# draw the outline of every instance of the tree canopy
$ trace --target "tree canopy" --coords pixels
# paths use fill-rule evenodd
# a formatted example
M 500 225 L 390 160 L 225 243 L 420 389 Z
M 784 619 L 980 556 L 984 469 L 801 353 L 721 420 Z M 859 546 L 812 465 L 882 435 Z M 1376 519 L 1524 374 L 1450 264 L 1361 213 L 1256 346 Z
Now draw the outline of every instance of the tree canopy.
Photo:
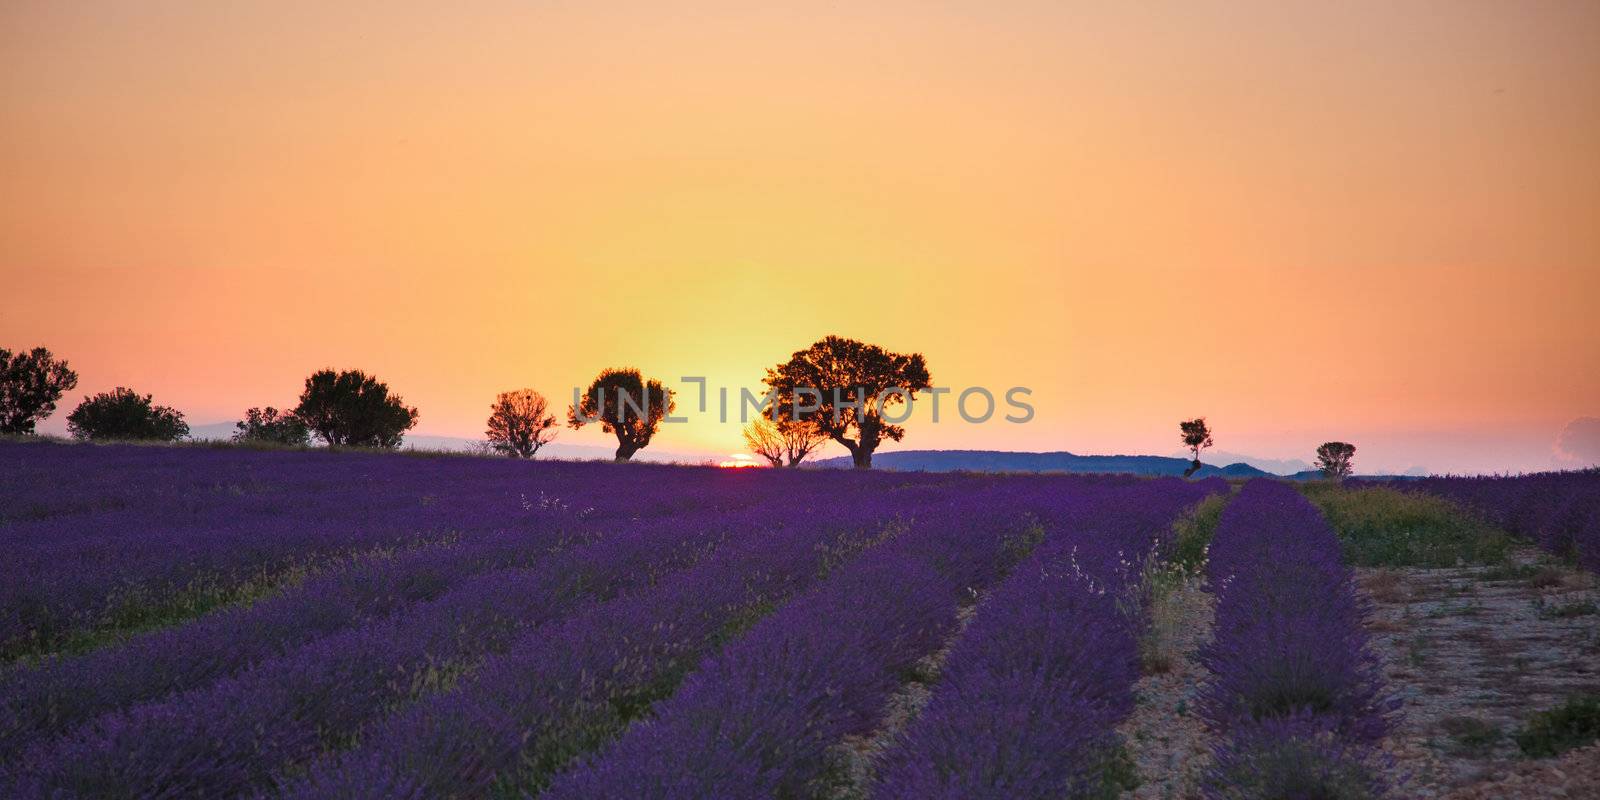
M 68 417 L 68 431 L 76 438 L 95 441 L 114 440 L 135 440 L 176 441 L 189 434 L 189 428 L 181 412 L 165 406 L 154 405 L 152 395 L 140 395 L 128 388 L 118 387 L 112 391 L 86 397 Z
M 1191 476 L 1201 468 L 1200 455 L 1201 450 L 1213 446 L 1212 433 L 1204 417 L 1180 422 L 1181 441 L 1193 454 L 1193 460 L 1191 465 L 1185 472 L 1186 477 Z
M 848 449 L 856 468 L 869 469 L 873 453 L 884 439 L 902 441 L 905 431 L 902 426 L 883 420 L 884 411 L 914 399 L 916 391 L 929 389 L 931 378 L 922 354 L 893 354 L 878 346 L 835 336 L 828 336 L 767 371 L 765 382 L 776 394 L 777 413 L 811 423 L 824 435 Z
M 1323 444 L 1317 448 L 1317 455 L 1315 466 L 1328 478 L 1338 480 L 1348 477 L 1353 473 L 1352 459 L 1357 449 L 1354 445 L 1346 442 L 1332 441 Z
M 533 389 L 522 389 L 499 394 L 487 422 L 486 438 L 495 451 L 512 457 L 533 458 L 541 447 L 554 439 L 558 433 L 557 420 L 553 414 L 548 413 L 548 404 L 545 397 Z
M 34 434 L 36 423 L 49 417 L 55 410 L 56 404 L 64 393 L 76 387 L 79 378 L 64 360 L 55 360 L 47 348 L 39 347 L 30 351 L 13 353 L 9 349 L 0 348 L 0 433 L 13 434 Z
M 657 380 L 645 380 L 637 368 L 603 370 L 582 395 L 577 406 L 568 408 L 568 424 L 575 430 L 592 423 L 600 423 L 603 431 L 614 434 L 619 442 L 614 458 L 618 461 L 627 461 L 639 450 L 647 446 L 659 428 L 661 420 L 676 409 L 674 393 Z
M 292 413 L 329 446 L 358 446 L 393 449 L 401 444 L 405 432 L 417 425 L 418 409 L 405 406 L 400 396 L 391 394 L 388 385 L 359 370 L 342 371 L 321 370 L 307 378 L 298 405 Z

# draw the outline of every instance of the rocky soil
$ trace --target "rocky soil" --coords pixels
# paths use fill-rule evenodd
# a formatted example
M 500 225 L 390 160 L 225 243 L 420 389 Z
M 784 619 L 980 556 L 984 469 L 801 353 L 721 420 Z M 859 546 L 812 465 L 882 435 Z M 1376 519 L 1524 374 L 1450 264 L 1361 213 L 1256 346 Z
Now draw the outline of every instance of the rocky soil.
M 1194 654 L 1209 640 L 1215 600 L 1194 581 L 1158 599 L 1151 610 L 1156 640 L 1154 658 L 1146 658 L 1147 672 L 1135 686 L 1137 703 L 1134 711 L 1119 730 L 1136 765 L 1141 783 L 1134 791 L 1125 793 L 1123 797 L 1147 800 L 1194 797 L 1199 779 L 1209 764 L 1212 738 L 1194 712 L 1196 690 L 1209 673 L 1194 660 Z
M 1442 569 L 1360 569 L 1360 582 L 1376 608 L 1370 623 L 1374 644 L 1385 659 L 1389 682 L 1404 700 L 1404 720 L 1387 745 L 1396 762 L 1397 796 L 1484 798 L 1600 797 L 1600 758 L 1593 747 L 1556 759 L 1524 759 L 1512 738 L 1534 712 L 1554 707 L 1576 693 L 1600 691 L 1600 595 L 1593 575 L 1557 565 L 1534 550 L 1521 550 L 1507 566 Z

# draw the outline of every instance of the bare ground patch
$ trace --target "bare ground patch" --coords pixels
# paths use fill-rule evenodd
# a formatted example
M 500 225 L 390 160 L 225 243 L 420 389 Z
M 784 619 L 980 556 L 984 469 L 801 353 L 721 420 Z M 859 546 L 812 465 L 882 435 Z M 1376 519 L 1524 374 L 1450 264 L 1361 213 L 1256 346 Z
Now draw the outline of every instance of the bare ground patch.
M 1198 781 L 1209 764 L 1212 738 L 1194 712 L 1196 694 L 1201 683 L 1210 675 L 1195 659 L 1196 652 L 1210 639 L 1215 600 L 1193 580 L 1157 598 L 1151 609 L 1153 630 L 1157 633 L 1158 659 L 1147 659 L 1147 672 L 1135 685 L 1136 706 L 1133 712 L 1118 729 L 1138 770 L 1140 786 L 1122 796 L 1142 800 L 1194 797 L 1197 793 Z
M 1535 550 L 1517 550 L 1506 566 L 1490 567 L 1358 569 L 1358 576 L 1375 609 L 1369 627 L 1374 645 L 1385 660 L 1388 680 L 1404 701 L 1404 720 L 1385 746 L 1396 764 L 1396 795 L 1402 797 L 1600 797 L 1600 757 L 1592 746 L 1557 759 L 1530 760 L 1522 756 L 1512 737 L 1533 713 L 1555 706 L 1576 693 L 1600 690 L 1600 595 L 1593 575 L 1556 565 Z

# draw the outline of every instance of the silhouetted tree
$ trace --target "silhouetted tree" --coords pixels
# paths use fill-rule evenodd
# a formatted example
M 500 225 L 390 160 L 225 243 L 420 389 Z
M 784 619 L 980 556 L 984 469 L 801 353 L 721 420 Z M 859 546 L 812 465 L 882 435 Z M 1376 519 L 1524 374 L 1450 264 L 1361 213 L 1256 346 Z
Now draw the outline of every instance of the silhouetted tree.
M 748 447 L 753 453 L 765 459 L 774 467 L 797 467 L 808 455 L 827 441 L 829 437 L 820 431 L 813 423 L 784 416 L 775 421 L 761 415 L 745 427 L 743 434 Z
M 9 349 L 0 348 L 0 433 L 13 434 L 33 434 L 38 421 L 48 418 L 54 411 L 61 396 L 77 386 L 78 375 L 68 367 L 67 362 L 55 360 L 48 349 L 40 347 L 28 352 L 12 353 Z
M 236 423 L 236 431 L 231 439 L 236 442 L 263 442 L 294 446 L 308 446 L 310 442 L 310 431 L 306 423 L 290 412 L 277 410 L 271 406 L 264 409 L 252 408 L 247 410 L 245 419 Z
M 512 457 L 533 458 L 541 447 L 554 439 L 558 432 L 556 418 L 547 412 L 547 400 L 532 388 L 499 394 L 487 422 L 486 439 L 496 451 Z
M 393 449 L 399 446 L 406 431 L 415 426 L 418 418 L 417 409 L 405 406 L 399 395 L 391 395 L 388 385 L 358 370 L 339 372 L 320 370 L 306 379 L 304 389 L 293 414 L 329 446 L 361 446 Z
M 1342 442 L 1334 441 L 1325 443 L 1318 447 L 1317 452 L 1316 467 L 1322 472 L 1325 477 L 1336 480 L 1340 480 L 1353 474 L 1352 460 L 1356 450 L 1353 444 Z
M 892 354 L 881 347 L 830 335 L 806 349 L 794 353 L 788 361 L 768 370 L 764 383 L 776 392 L 779 414 L 811 423 L 822 433 L 849 450 L 856 469 L 870 469 L 873 453 L 883 439 L 902 440 L 905 428 L 882 420 L 882 411 L 915 398 L 915 391 L 929 388 L 931 379 L 922 354 Z M 847 438 L 853 429 L 857 438 Z
M 606 369 L 592 382 L 575 407 L 568 407 L 568 425 L 576 430 L 589 423 L 599 423 L 605 432 L 615 434 L 619 444 L 614 456 L 617 461 L 627 461 L 639 450 L 647 446 L 658 429 L 662 419 L 675 409 L 674 393 L 656 380 L 645 381 L 637 369 Z
M 175 441 L 187 435 L 190 431 L 182 413 L 168 407 L 153 404 L 151 395 L 139 395 L 130 389 L 118 387 L 112 391 L 87 397 L 68 415 L 68 430 L 74 437 L 85 440 L 142 440 Z
M 1185 477 L 1191 476 L 1202 468 L 1200 460 L 1200 450 L 1213 446 L 1212 433 L 1203 417 L 1180 422 L 1181 439 L 1184 445 L 1193 452 L 1193 460 L 1191 465 L 1184 473 Z

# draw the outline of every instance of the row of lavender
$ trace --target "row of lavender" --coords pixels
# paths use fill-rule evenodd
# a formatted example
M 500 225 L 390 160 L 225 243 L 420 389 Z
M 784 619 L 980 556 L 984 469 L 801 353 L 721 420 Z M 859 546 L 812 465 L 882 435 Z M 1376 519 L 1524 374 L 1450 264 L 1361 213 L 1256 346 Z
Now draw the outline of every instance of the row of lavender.
M 1492 523 L 1508 531 L 1531 539 L 1549 552 L 1565 557 L 1574 557 L 1589 570 L 1600 573 L 1600 468 L 1585 471 L 1546 473 L 1522 476 L 1454 477 L 1427 478 L 1405 485 L 1455 501 L 1481 513 Z
M 938 648 L 956 629 L 958 604 L 996 581 L 1009 561 L 1008 537 L 973 539 L 973 522 L 995 519 L 995 509 L 980 506 L 934 527 L 929 536 L 897 541 L 875 550 L 836 580 L 779 611 L 688 678 L 650 721 L 634 725 L 619 740 L 555 779 L 549 797 L 734 798 L 789 797 L 822 795 L 837 776 L 828 755 L 843 740 L 872 733 L 888 700 L 912 665 Z M 1014 577 L 1001 584 L 976 629 L 961 637 L 950 675 L 927 714 L 899 747 L 877 788 L 881 796 L 1060 796 L 1103 755 L 1116 719 L 1131 706 L 1133 631 L 1139 623 L 1120 615 L 1113 590 L 1182 507 L 1223 486 L 1164 481 L 1112 487 L 1035 507 L 1045 527 L 1045 543 Z M 1084 650 L 1102 638 L 1122 645 L 1101 653 Z M 1077 717 L 1048 717 L 1050 709 L 1085 711 Z M 1027 505 L 1020 496 L 1007 502 L 1014 509 Z
M 1114 728 L 1133 708 L 1132 688 L 1138 676 L 1137 639 L 1145 624 L 1140 570 L 1180 512 L 1209 494 L 1229 491 L 1223 480 L 1213 479 L 1200 484 L 1158 482 L 1098 496 L 1054 520 L 1054 528 L 1065 533 L 1046 540 L 980 607 L 976 619 L 952 649 L 929 704 L 885 758 L 873 796 L 883 798 L 1027 798 L 1101 796 L 1112 788 L 1107 782 L 1120 745 Z
M 622 489 L 607 485 L 603 464 L 542 464 L 535 489 L 517 464 L 469 459 L 410 459 L 366 454 L 296 453 L 264 454 L 243 450 L 119 446 L 76 447 L 42 443 L 1 443 L 0 523 L 9 551 L 0 568 L 0 660 L 24 653 L 48 652 L 82 632 L 127 627 L 180 614 L 200 597 L 234 598 L 240 586 L 270 586 L 304 572 L 357 558 L 510 530 L 550 527 L 542 512 L 562 514 L 561 533 L 572 535 L 584 524 L 601 527 L 615 519 L 746 508 L 762 501 L 764 493 L 790 490 L 752 476 L 705 475 L 703 471 L 656 469 L 650 479 Z
M 1201 690 L 1199 709 L 1209 728 L 1221 737 L 1206 790 L 1210 798 L 1305 797 L 1377 797 L 1383 793 L 1376 747 L 1392 727 L 1399 703 L 1385 688 L 1379 660 L 1369 645 L 1364 625 L 1367 609 L 1356 590 L 1351 570 L 1340 561 L 1340 541 L 1317 509 L 1291 485 L 1259 478 L 1248 483 L 1222 514 L 1210 552 L 1208 579 L 1217 599 L 1214 639 L 1199 655 L 1213 677 Z

